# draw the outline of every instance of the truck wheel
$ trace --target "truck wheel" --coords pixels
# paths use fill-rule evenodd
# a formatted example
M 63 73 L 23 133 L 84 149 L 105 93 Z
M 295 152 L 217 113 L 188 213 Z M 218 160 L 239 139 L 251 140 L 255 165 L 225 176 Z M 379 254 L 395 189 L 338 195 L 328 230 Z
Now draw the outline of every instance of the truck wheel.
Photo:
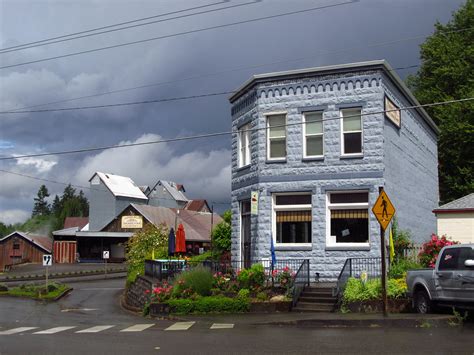
M 428 293 L 424 290 L 420 290 L 415 293 L 414 302 L 415 309 L 417 313 L 423 314 L 430 313 L 430 312 L 432 308 L 431 302 Z

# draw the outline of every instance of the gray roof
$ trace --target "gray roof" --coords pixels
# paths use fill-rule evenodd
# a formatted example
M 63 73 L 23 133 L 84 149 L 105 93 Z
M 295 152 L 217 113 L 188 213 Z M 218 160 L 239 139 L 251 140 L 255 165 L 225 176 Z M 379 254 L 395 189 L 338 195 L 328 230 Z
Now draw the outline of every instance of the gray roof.
M 176 201 L 185 201 L 187 202 L 188 200 L 184 194 L 180 191 L 178 190 L 176 185 L 174 182 L 170 182 L 161 180 L 161 183 L 163 187 L 167 189 L 167 190 Z
M 131 178 L 112 174 L 99 172 L 97 172 L 88 180 L 90 181 L 97 175 L 112 193 L 114 196 L 118 196 L 127 197 L 146 200 L 148 199 L 134 182 Z
M 10 238 L 15 235 L 19 236 L 23 238 L 36 246 L 44 251 L 48 253 L 51 253 L 52 247 L 52 243 L 53 243 L 52 239 L 47 236 L 33 234 L 29 232 L 14 231 L 8 235 L 0 239 L 0 243 Z
M 435 209 L 435 212 L 451 211 L 456 210 L 474 210 L 474 193 L 470 194 L 456 200 L 450 202 L 441 206 L 437 209 Z
M 289 79 L 314 76 L 315 75 L 326 75 L 348 73 L 364 70 L 372 70 L 376 69 L 383 70 L 385 74 L 389 77 L 394 84 L 405 96 L 410 103 L 414 106 L 421 105 L 392 67 L 384 60 L 369 61 L 343 64 L 327 66 L 293 70 L 254 75 L 236 90 L 234 94 L 228 98 L 231 103 L 235 102 L 238 98 L 251 89 L 255 85 L 260 83 L 269 82 L 276 80 L 285 80 Z M 439 129 L 425 110 L 421 107 L 415 109 L 435 132 L 439 135 Z

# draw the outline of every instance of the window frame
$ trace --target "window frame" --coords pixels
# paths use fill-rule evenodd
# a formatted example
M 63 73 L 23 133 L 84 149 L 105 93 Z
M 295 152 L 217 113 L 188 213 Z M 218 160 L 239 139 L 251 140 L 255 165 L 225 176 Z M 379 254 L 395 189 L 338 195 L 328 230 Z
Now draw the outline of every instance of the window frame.
M 340 125 L 340 130 L 341 152 L 341 157 L 363 157 L 364 151 L 364 136 L 362 108 L 361 106 L 356 106 L 352 107 L 339 108 Z M 360 110 L 360 124 L 361 130 L 350 131 L 344 132 L 344 116 L 343 111 L 354 110 L 356 109 Z M 345 153 L 345 149 L 344 136 L 345 133 L 360 133 L 361 141 L 361 151 L 356 153 Z
M 285 162 L 287 158 L 287 142 L 288 134 L 286 125 L 287 123 L 287 112 L 272 112 L 265 114 L 266 137 L 266 160 L 270 162 Z M 274 137 L 270 138 L 270 128 L 269 123 L 270 119 L 277 116 L 284 116 L 285 122 L 285 128 L 284 126 L 285 135 L 280 137 Z M 270 153 L 271 147 L 270 143 L 272 139 L 281 139 L 284 138 L 285 142 L 285 156 L 283 157 L 272 158 Z
M 324 158 L 325 153 L 324 134 L 324 111 L 308 111 L 302 113 L 302 120 L 303 148 L 303 159 L 319 159 Z M 321 121 L 322 131 L 321 133 L 313 134 L 307 134 L 306 131 L 306 115 L 309 114 L 321 114 Z M 320 137 L 318 136 L 322 137 L 322 154 L 320 155 L 307 155 L 307 138 L 310 137 Z
M 281 192 L 277 193 L 272 193 L 272 209 L 271 211 L 272 215 L 271 219 L 272 227 L 272 237 L 274 245 L 276 249 L 295 248 L 311 248 L 313 243 L 313 212 L 313 196 L 312 192 Z M 276 237 L 277 233 L 276 211 L 304 211 L 311 211 L 311 242 L 307 243 L 278 243 Z M 311 204 L 285 205 L 276 205 L 276 197 L 283 195 L 309 195 L 311 199 Z
M 370 221 L 371 217 L 369 208 L 370 204 L 370 190 L 362 190 L 350 190 L 326 191 L 326 248 L 336 250 L 341 249 L 364 250 L 370 250 Z M 345 209 L 356 209 L 367 210 L 368 214 L 368 231 L 367 229 L 368 241 L 365 243 L 358 243 L 356 242 L 346 243 L 336 242 L 336 236 L 331 236 L 331 210 L 343 210 Z M 349 194 L 351 193 L 367 193 L 368 201 L 361 203 L 330 203 L 330 197 L 333 194 Z
M 244 168 L 250 166 L 251 164 L 250 144 L 251 138 L 251 123 L 247 123 L 238 128 L 238 168 Z M 244 147 L 242 140 L 245 139 L 246 143 Z

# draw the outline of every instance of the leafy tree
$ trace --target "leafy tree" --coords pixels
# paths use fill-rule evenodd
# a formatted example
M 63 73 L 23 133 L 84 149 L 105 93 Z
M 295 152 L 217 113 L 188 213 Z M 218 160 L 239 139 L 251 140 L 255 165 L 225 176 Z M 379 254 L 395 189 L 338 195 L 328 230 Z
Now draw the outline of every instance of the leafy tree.
M 8 235 L 14 231 L 15 229 L 15 225 L 7 225 L 2 222 L 0 222 L 0 238 Z
M 82 216 L 88 216 L 89 214 L 89 203 L 82 190 L 80 190 L 78 197 L 77 196 L 80 205 L 81 213 Z
M 50 214 L 50 209 L 49 204 L 46 200 L 46 198 L 50 196 L 48 190 L 45 185 L 41 185 L 36 198 L 34 198 L 34 205 L 32 213 L 32 217 L 40 215 L 41 216 L 45 216 Z
M 455 12 L 450 22 L 443 26 L 440 22 L 435 24 L 435 32 L 421 46 L 421 56 L 422 64 L 417 74 L 408 78 L 407 83 L 413 90 L 415 95 L 422 104 L 427 103 L 474 97 L 474 0 L 467 0 L 465 5 Z M 474 101 L 425 108 L 441 130 L 438 146 L 440 190 L 441 203 L 445 203 L 463 196 L 474 191 Z
M 231 211 L 225 211 L 222 216 L 224 220 L 218 224 L 213 228 L 211 236 L 212 236 L 213 246 L 218 252 L 226 252 L 230 251 L 231 245 Z
M 134 281 L 137 275 L 144 275 L 144 263 L 146 258 L 151 258 L 153 251 L 154 251 L 159 255 L 167 255 L 168 235 L 168 229 L 164 224 L 157 227 L 151 224 L 149 224 L 135 234 L 128 240 L 126 250 L 126 257 L 128 265 L 128 281 Z

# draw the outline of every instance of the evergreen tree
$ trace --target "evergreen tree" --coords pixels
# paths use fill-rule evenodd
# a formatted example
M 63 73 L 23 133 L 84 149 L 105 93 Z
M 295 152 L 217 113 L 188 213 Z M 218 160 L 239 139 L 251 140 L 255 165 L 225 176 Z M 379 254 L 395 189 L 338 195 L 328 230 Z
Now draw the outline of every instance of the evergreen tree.
M 55 195 L 55 198 L 54 198 L 51 210 L 52 213 L 57 217 L 60 215 L 61 211 L 61 203 L 60 199 L 58 195 Z
M 50 196 L 48 190 L 45 185 L 41 185 L 36 198 L 34 198 L 34 205 L 32 213 L 32 217 L 40 215 L 41 216 L 45 216 L 50 214 L 50 208 L 49 204 L 46 200 L 46 198 Z
M 434 34 L 428 38 L 421 46 L 421 56 L 422 64 L 417 74 L 406 80 L 421 104 L 474 97 L 474 0 L 467 0 L 466 4 L 453 14 L 451 21 L 445 25 L 436 22 Z M 474 189 L 474 101 L 425 108 L 440 128 L 438 146 L 440 191 L 441 203 L 445 203 L 471 193 Z
M 82 190 L 80 190 L 78 197 L 81 207 L 81 216 L 86 217 L 89 215 L 89 204 L 88 200 L 85 196 Z

